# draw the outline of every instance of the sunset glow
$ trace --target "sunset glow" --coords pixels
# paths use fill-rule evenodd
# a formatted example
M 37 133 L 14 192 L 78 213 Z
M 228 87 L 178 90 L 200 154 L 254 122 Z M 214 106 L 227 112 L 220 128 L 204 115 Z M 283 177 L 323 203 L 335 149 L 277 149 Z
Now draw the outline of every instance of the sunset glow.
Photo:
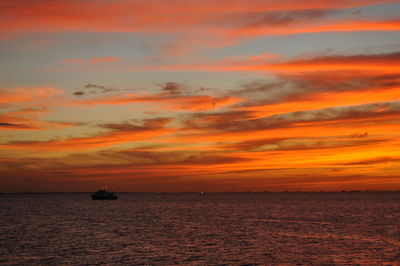
M 0 3 L 0 179 L 0 192 L 92 191 L 106 185 L 117 191 L 159 192 L 206 191 L 287 191 L 400 190 L 400 15 L 400 2 L 387 0 L 350 1 L 330 0 L 326 1 L 262 0 L 235 1 L 155 0 L 144 1 L 128 0 L 83 1 L 73 0 L 5 0 Z

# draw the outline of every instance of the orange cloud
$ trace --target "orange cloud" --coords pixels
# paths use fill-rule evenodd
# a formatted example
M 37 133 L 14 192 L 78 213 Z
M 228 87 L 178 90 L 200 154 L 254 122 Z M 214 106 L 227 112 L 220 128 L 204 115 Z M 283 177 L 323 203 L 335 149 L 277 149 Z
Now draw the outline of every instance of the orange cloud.
M 131 190 L 135 191 L 156 191 L 155 186 L 164 191 L 190 191 L 200 187 L 196 186 L 186 186 L 187 183 L 207 185 L 208 189 L 200 188 L 206 191 L 225 191 L 229 187 L 239 191 L 247 190 L 247 185 L 256 187 L 260 190 L 283 190 L 288 187 L 295 190 L 303 189 L 336 190 L 352 184 L 360 190 L 363 185 L 367 186 L 372 183 L 381 185 L 377 189 L 395 189 L 399 183 L 392 172 L 385 173 L 378 170 L 382 164 L 395 166 L 399 157 L 390 155 L 385 158 L 369 154 L 369 158 L 365 159 L 366 153 L 378 149 L 382 152 L 388 150 L 387 146 L 379 146 L 379 142 L 369 144 L 365 143 L 354 148 L 342 146 L 332 149 L 328 148 L 317 150 L 313 150 L 298 146 L 293 149 L 287 149 L 278 151 L 244 152 L 233 153 L 225 152 L 214 153 L 188 152 L 159 152 L 155 151 L 145 152 L 134 150 L 106 151 L 89 154 L 75 154 L 60 158 L 23 158 L 17 161 L 0 160 L 0 168 L 10 176 L 16 176 L 14 169 L 18 165 L 18 175 L 27 178 L 35 178 L 37 184 L 42 182 L 59 184 L 63 180 L 70 182 L 75 179 L 81 183 L 86 180 L 103 181 L 116 187 L 120 186 L 119 191 Z M 137 184 L 148 184 L 148 190 L 143 187 L 138 188 Z M 346 167 L 345 162 L 355 162 Z M 125 184 L 136 184 L 131 188 Z M 232 188 L 229 184 L 235 184 Z
M 163 107 L 155 107 L 155 109 L 163 108 L 164 110 L 165 107 L 170 110 L 180 110 L 199 111 L 210 110 L 239 102 L 241 99 L 237 97 L 223 96 L 225 97 L 216 97 L 205 95 L 196 95 L 192 96 L 186 95 L 171 95 L 167 93 L 160 93 L 147 96 L 139 96 L 132 94 L 123 95 L 111 97 L 104 97 L 86 100 L 74 103 L 74 104 L 78 104 L 97 105 L 101 104 L 108 105 L 129 104 L 132 103 L 159 103 L 163 105 Z
M 7 15 L 0 20 L 0 36 L 22 36 L 26 33 L 41 32 L 133 32 L 149 34 L 170 34 L 173 40 L 165 41 L 159 48 L 163 56 L 171 56 L 206 47 L 218 47 L 230 45 L 243 39 L 266 35 L 277 35 L 339 31 L 343 32 L 354 31 L 398 31 L 400 27 L 398 20 L 385 20 L 369 19 L 359 20 L 349 19 L 351 12 L 344 9 L 357 7 L 395 2 L 395 0 L 345 1 L 296 1 L 292 0 L 280 1 L 268 1 L 252 0 L 241 3 L 224 0 L 218 2 L 206 0 L 200 4 L 196 1 L 175 0 L 164 4 L 156 0 L 143 2 L 122 0 L 118 1 L 76 1 L 58 0 L 51 4 L 43 0 L 36 0 L 25 2 L 7 0 L 0 8 L 0 12 Z M 91 63 L 118 61 L 114 58 L 92 59 Z M 72 62 L 68 58 L 65 62 Z
M 73 123 L 58 121 L 43 121 L 39 119 L 50 112 L 47 106 L 52 105 L 47 102 L 51 99 L 54 100 L 57 96 L 62 95 L 62 91 L 60 90 L 49 87 L 25 87 L 21 88 L 6 89 L 0 94 L 0 106 L 5 107 L 4 111 L 0 113 L 0 130 L 39 130 L 47 128 L 54 128 L 67 127 L 75 124 Z
M 93 0 L 82 2 L 59 0 L 49 6 L 48 1 L 38 0 L 26 2 L 8 0 L 3 3 L 0 10 L 2 14 L 7 14 L 0 28 L 4 31 L 30 31 L 83 31 L 118 31 L 122 32 L 144 30 L 159 31 L 166 28 L 180 28 L 203 23 L 225 14 L 278 11 L 294 10 L 339 9 L 394 2 L 390 0 L 384 1 L 380 0 L 358 1 L 325 1 L 317 2 L 288 0 L 279 2 L 271 1 L 250 0 L 242 3 L 225 0 L 221 1 L 204 1 L 200 4 L 196 1 L 187 1 L 179 0 L 169 1 L 168 5 L 164 5 L 155 0 L 143 2 L 139 1 L 106 1 L 99 3 Z M 135 14 L 135 20 L 131 19 L 132 13 Z M 168 14 L 180 14 L 177 16 L 168 16 Z
M 120 58 L 115 56 L 109 56 L 107 57 L 94 57 L 89 61 L 91 64 L 106 63 L 118 61 L 120 60 Z
M 17 103 L 36 102 L 47 99 L 53 96 L 60 94 L 62 91 L 49 87 L 23 87 L 21 88 L 16 88 L 4 90 L 0 93 L 0 104 L 9 105 Z
M 0 113 L 0 130 L 35 130 L 50 129 L 67 127 L 76 125 L 80 125 L 76 123 L 57 121 L 43 121 L 39 119 L 50 111 L 47 108 L 41 107 L 43 108 L 28 108 L 20 109 L 16 111 L 12 111 Z
M 121 60 L 121 58 L 120 57 L 112 56 L 109 56 L 105 57 L 94 57 L 89 60 L 79 59 L 75 59 L 73 58 L 69 59 L 65 59 L 64 58 L 63 63 L 68 64 L 83 64 L 87 63 L 92 64 L 100 64 L 114 62 Z
M 251 116 L 254 118 L 259 118 L 276 114 L 277 114 L 308 110 L 315 110 L 325 108 L 329 106 L 336 107 L 381 102 L 385 102 L 395 100 L 400 100 L 400 87 L 396 87 L 392 88 L 385 88 L 368 90 L 336 92 L 323 92 L 309 93 L 305 98 L 294 99 L 282 102 L 274 103 L 263 105 L 237 107 L 238 110 L 249 111 L 253 112 Z
M 288 27 L 285 25 L 281 25 L 274 27 L 270 27 L 266 25 L 262 27 L 246 27 L 237 29 L 228 34 L 232 36 L 239 37 L 250 37 L 268 35 L 281 35 L 298 34 L 307 33 L 330 32 L 341 32 L 374 31 L 396 31 L 400 30 L 400 20 L 383 20 L 381 21 L 339 21 L 321 22 L 321 24 L 309 23 L 304 23 L 293 25 L 292 27 Z
M 396 73 L 400 71 L 400 64 L 398 59 L 400 59 L 400 53 L 395 52 L 395 53 L 382 54 L 364 55 L 336 56 L 335 55 L 316 58 L 294 60 L 284 63 L 278 63 L 274 70 L 286 72 L 296 72 L 319 71 L 327 71 L 350 70 L 358 71 L 389 72 Z M 272 66 L 273 70 L 274 66 Z
M 5 149 L 20 149 L 36 151 L 46 151 L 59 152 L 79 150 L 87 150 L 99 148 L 106 148 L 118 144 L 125 143 L 129 143 L 137 141 L 156 137 L 157 136 L 174 132 L 175 130 L 171 128 L 165 128 L 164 125 L 170 121 L 167 119 L 152 119 L 150 120 L 145 120 L 143 126 L 138 126 L 127 124 L 113 124 L 101 125 L 101 127 L 113 130 L 106 132 L 100 133 L 96 135 L 87 137 L 71 138 L 60 140 L 38 141 L 16 141 L 7 143 L 2 145 Z
M 395 122 L 399 116 L 399 102 L 393 102 L 335 108 L 328 108 L 315 111 L 305 111 L 271 116 L 257 119 L 246 117 L 235 111 L 232 119 L 230 113 L 196 114 L 188 118 L 185 130 L 180 131 L 180 134 L 168 136 L 159 140 L 168 143 L 182 144 L 187 143 L 203 143 L 211 149 L 230 151 L 231 147 L 243 142 L 253 145 L 260 143 L 269 144 L 268 150 L 277 150 L 295 146 L 300 143 L 304 149 L 332 148 L 337 147 L 367 145 L 367 143 L 380 145 L 384 139 L 391 140 L 397 139 L 394 133 L 399 129 Z M 289 139 L 299 139 L 295 143 Z M 285 145 L 277 145 L 283 140 Z M 304 142 L 303 139 L 313 138 Z M 374 131 L 374 135 L 367 134 Z
M 137 71 L 166 70 L 195 71 L 219 71 L 223 72 L 228 71 L 252 71 L 267 72 L 290 73 L 316 72 L 327 71 L 366 71 L 388 73 L 396 73 L 400 72 L 400 53 L 396 52 L 395 53 L 368 55 L 355 55 L 345 56 L 335 55 L 310 58 L 287 60 L 289 61 L 262 59 L 252 56 L 247 59 L 239 60 L 225 59 L 209 63 L 199 64 L 169 65 L 159 65 L 133 68 L 125 71 Z
M 73 59 L 65 59 L 64 58 L 63 63 L 68 64 L 80 64 L 85 62 L 85 60 L 81 59 L 75 59 L 71 58 Z

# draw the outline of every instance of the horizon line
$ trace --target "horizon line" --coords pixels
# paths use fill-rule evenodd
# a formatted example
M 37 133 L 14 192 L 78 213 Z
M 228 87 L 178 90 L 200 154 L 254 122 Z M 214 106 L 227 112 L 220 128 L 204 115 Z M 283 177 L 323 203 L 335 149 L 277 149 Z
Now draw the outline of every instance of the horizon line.
M 357 193 L 380 192 L 400 192 L 400 190 L 343 190 L 321 191 L 300 191 L 295 190 L 291 191 L 207 191 L 198 192 L 192 191 L 170 192 L 150 192 L 128 191 L 122 191 L 116 193 L 127 194 L 218 194 L 239 193 L 245 193 L 243 194 L 250 193 Z M 51 191 L 46 192 L 0 192 L 0 195 L 9 194 L 82 194 L 95 193 L 92 191 L 65 191 L 61 192 Z M 112 191 L 115 192 L 117 191 Z

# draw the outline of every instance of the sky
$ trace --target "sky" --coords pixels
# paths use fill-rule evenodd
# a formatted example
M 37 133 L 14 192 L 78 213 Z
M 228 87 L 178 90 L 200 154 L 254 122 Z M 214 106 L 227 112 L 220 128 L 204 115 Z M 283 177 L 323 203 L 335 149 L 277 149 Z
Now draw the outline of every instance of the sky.
M 400 190 L 400 1 L 382 0 L 212 0 L 0 0 L 0 192 L 33 192 L 94 191 L 106 185 L 116 191 L 145 192 L 309 191 L 373 190 Z

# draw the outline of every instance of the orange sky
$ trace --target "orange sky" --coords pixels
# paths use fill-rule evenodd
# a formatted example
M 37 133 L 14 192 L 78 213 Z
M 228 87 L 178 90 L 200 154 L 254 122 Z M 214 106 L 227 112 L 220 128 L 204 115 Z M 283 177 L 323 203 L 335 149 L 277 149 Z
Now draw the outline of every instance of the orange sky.
M 194 191 L 275 191 L 400 190 L 400 19 L 395 10 L 400 8 L 400 1 L 268 1 L 255 0 L 243 1 L 155 1 L 54 1 L 34 0 L 28 2 L 7 0 L 0 3 L 0 50 L 3 56 L 0 77 L 0 192 L 92 191 L 106 185 L 117 191 L 171 192 Z

